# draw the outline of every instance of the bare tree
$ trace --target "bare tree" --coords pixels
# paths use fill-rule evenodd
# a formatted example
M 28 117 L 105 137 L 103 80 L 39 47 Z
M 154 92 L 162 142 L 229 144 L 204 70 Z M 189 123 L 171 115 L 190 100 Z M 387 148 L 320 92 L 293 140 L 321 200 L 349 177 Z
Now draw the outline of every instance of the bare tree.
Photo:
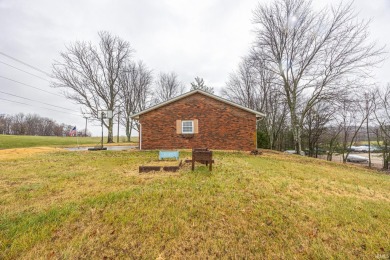
M 65 52 L 60 53 L 62 59 L 53 64 L 53 75 L 58 81 L 51 86 L 67 89 L 65 93 L 68 98 L 83 106 L 83 113 L 88 114 L 97 119 L 99 118 L 98 110 L 110 110 L 115 111 L 115 107 L 119 105 L 118 99 L 119 89 L 118 79 L 120 73 L 129 60 L 132 50 L 129 43 L 107 32 L 99 32 L 100 43 L 98 47 L 86 42 L 77 42 L 68 46 Z M 113 119 L 109 119 L 108 122 L 102 122 L 108 130 L 108 143 L 113 142 Z
M 277 141 L 280 140 L 286 125 L 287 109 L 286 103 L 284 97 L 273 82 L 274 77 L 272 73 L 264 68 L 263 64 L 259 63 L 261 60 L 250 57 L 245 57 L 239 65 L 238 70 L 230 75 L 229 81 L 226 84 L 226 88 L 222 89 L 222 93 L 226 98 L 244 106 L 259 111 L 264 112 L 266 116 L 258 125 L 258 131 L 264 131 L 268 139 L 268 148 L 275 150 Z M 281 150 L 281 145 L 277 148 Z
M 305 0 L 277 0 L 269 4 L 259 5 L 254 12 L 254 22 L 256 26 L 256 40 L 251 54 L 261 60 L 263 65 L 277 77 L 275 82 L 285 97 L 289 110 L 291 127 L 294 136 L 296 152 L 300 152 L 302 148 L 302 142 L 301 138 L 304 121 L 306 116 L 317 103 L 330 101 L 339 95 L 339 92 L 354 85 L 339 85 L 352 75 L 356 77 L 367 76 L 370 68 L 380 62 L 383 48 L 377 48 L 374 43 L 368 43 L 368 22 L 358 20 L 352 7 L 352 3 L 315 11 L 311 7 L 311 1 Z
M 390 141 L 390 84 L 386 84 L 388 85 L 383 89 L 377 89 L 374 98 L 374 106 L 373 113 L 376 120 L 378 124 L 378 128 L 375 134 L 377 137 L 377 143 L 379 147 L 381 147 L 383 158 L 383 169 L 389 170 L 390 152 L 390 147 L 389 149 Z
M 137 64 L 132 62 L 126 65 L 123 70 L 120 74 L 119 79 L 121 105 L 122 117 L 121 124 L 125 126 L 126 130 L 127 141 L 130 142 L 131 134 L 133 128 L 139 130 L 137 122 L 133 121 L 130 116 L 135 113 L 145 109 L 148 104 L 150 100 L 151 93 L 152 79 L 152 71 L 147 68 L 143 62 L 139 61 Z
M 389 169 L 390 153 L 390 139 L 388 135 L 386 133 L 390 132 L 390 126 L 383 125 L 376 128 L 375 127 L 374 133 L 373 133 L 376 138 L 376 141 L 377 145 L 380 149 L 382 154 L 383 162 L 382 169 L 387 170 Z
M 178 77 L 176 73 L 172 72 L 170 73 L 160 73 L 156 82 L 156 87 L 154 95 L 155 103 L 158 103 L 163 102 L 179 95 L 183 93 L 184 91 L 184 87 L 182 83 L 178 80 Z
M 353 95 L 344 96 L 341 108 L 339 112 L 340 114 L 342 130 L 341 134 L 342 134 L 341 148 L 343 163 L 347 162 L 348 157 L 351 151 L 351 148 L 368 117 L 369 115 L 365 108 L 365 101 L 363 97 L 364 93 L 361 95 Z
M 327 147 L 327 153 L 326 160 L 331 161 L 332 161 L 334 153 L 339 146 L 340 144 L 340 133 L 341 135 L 343 129 L 343 125 L 337 120 L 337 117 L 333 116 L 332 117 L 330 124 L 326 126 L 326 127 L 325 131 L 321 137 L 323 141 L 325 147 Z
M 195 82 L 191 82 L 191 89 L 189 90 L 194 90 L 199 89 L 208 92 L 212 94 L 214 93 L 214 91 L 213 87 L 206 86 L 204 82 L 203 78 L 197 77 L 195 77 Z
M 373 115 L 375 107 L 375 102 L 377 98 L 377 94 L 376 90 L 372 91 L 367 90 L 364 94 L 364 109 L 366 120 L 366 132 L 368 144 L 368 152 L 369 162 L 368 166 L 370 167 L 372 166 L 371 153 L 371 145 L 370 128 L 371 116 Z
M 26 135 L 26 129 L 27 127 L 25 123 L 24 124 L 25 119 L 25 115 L 22 113 L 17 113 L 19 114 L 14 115 L 12 119 L 12 123 L 11 130 L 14 135 Z
M 0 134 L 11 134 L 11 132 L 12 118 L 9 116 L 5 114 L 0 114 Z
M 60 124 L 56 123 L 53 119 L 42 117 L 36 114 L 27 114 L 19 113 L 15 115 L 8 115 L 4 114 L 0 115 L 0 134 L 15 135 L 26 135 L 49 136 L 62 136 L 68 132 L 67 130 L 70 126 L 64 124 Z
M 261 86 L 259 86 L 259 82 L 257 72 L 249 58 L 244 58 L 238 67 L 238 70 L 230 74 L 228 82 L 226 83 L 226 87 L 222 91 L 222 95 L 236 103 L 252 109 L 259 109 L 261 101 L 260 94 Z
M 308 156 L 318 158 L 319 146 L 320 138 L 324 135 L 326 131 L 326 127 L 331 120 L 334 113 L 337 108 L 332 107 L 332 103 L 318 103 L 310 109 L 305 119 L 304 130 L 307 135 L 308 147 Z

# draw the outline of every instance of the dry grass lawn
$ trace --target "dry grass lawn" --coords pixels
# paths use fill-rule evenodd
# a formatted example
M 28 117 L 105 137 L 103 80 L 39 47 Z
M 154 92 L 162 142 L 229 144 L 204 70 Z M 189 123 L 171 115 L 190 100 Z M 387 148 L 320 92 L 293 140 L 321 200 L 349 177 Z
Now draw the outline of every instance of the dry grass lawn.
M 205 166 L 198 166 L 192 173 L 189 164 L 176 173 L 163 172 L 147 174 L 138 174 L 138 165 L 146 165 L 158 157 L 157 152 L 122 151 L 76 152 L 38 148 L 34 150 L 0 150 L 0 259 L 26 259 L 49 258 L 55 259 L 92 258 L 157 258 L 161 259 L 182 258 L 263 258 L 274 259 L 309 258 L 324 259 L 329 258 L 348 259 L 352 258 L 383 259 L 390 258 L 390 176 L 366 169 L 291 155 L 269 152 L 257 157 L 237 152 L 214 152 L 215 162 L 211 174 Z M 189 153 L 181 152 L 181 159 L 190 158 Z
M 94 146 L 100 144 L 101 140 L 101 137 L 72 137 L 42 136 L 35 136 L 13 135 L 4 135 L 0 134 L 0 149 L 21 148 L 49 146 L 52 147 L 66 147 L 87 146 Z M 136 145 L 138 141 L 137 137 L 131 137 L 131 143 L 125 142 L 125 137 L 120 137 L 120 143 L 108 144 L 104 144 L 105 146 L 116 145 Z M 107 142 L 107 137 L 104 137 L 104 142 Z M 116 142 L 117 138 L 115 135 L 114 139 Z
M 49 154 L 49 153 L 62 150 L 62 149 L 57 148 L 45 147 L 36 147 L 32 148 L 17 148 L 0 150 L 0 160 L 10 160 L 14 159 L 30 157 L 35 155 L 38 153 L 42 153 Z

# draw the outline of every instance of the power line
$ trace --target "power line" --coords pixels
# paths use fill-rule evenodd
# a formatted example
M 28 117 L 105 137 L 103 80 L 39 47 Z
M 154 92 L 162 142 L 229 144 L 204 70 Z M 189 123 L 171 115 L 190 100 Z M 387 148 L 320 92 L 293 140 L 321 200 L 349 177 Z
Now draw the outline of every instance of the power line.
M 72 115 L 80 117 L 82 115 L 79 115 L 72 113 L 56 110 L 48 108 L 42 107 L 37 107 L 38 108 L 42 108 L 48 110 L 54 111 L 56 112 L 68 114 L 68 115 Z M 21 102 L 11 100 L 2 98 L 0 98 L 0 100 L 3 100 L 14 103 L 25 105 L 33 107 L 36 107 L 36 106 L 29 104 Z
M 32 86 L 28 84 L 18 81 L 2 76 L 0 76 L 0 78 L 1 78 L 11 81 L 15 82 L 22 85 L 36 89 L 47 93 L 61 97 L 65 97 L 64 96 L 57 94 L 53 92 L 48 91 L 37 87 Z
M 21 71 L 28 74 L 38 78 L 44 80 L 48 82 L 52 82 L 51 81 L 47 79 L 34 74 L 19 68 L 9 64 L 2 61 L 0 61 L 0 63 L 1 63 L 8 66 L 20 71 Z
M 67 110 L 70 111 L 77 112 L 79 111 L 71 110 L 68 108 L 63 107 L 55 105 L 54 105 L 47 103 L 32 99 L 24 97 L 9 93 L 1 91 L 0 92 L 1 93 L 12 96 L 20 98 L 31 101 L 41 103 L 46 105 L 55 107 Z
M 22 64 L 39 72 L 44 74 L 50 78 L 53 78 L 50 74 L 36 67 L 16 58 L 9 55 L 3 52 L 0 52 L 0 55 L 2 55 L 6 57 Z M 60 95 L 37 87 L 32 86 L 28 84 L 15 80 L 2 76 L 0 76 L 0 78 L 2 78 L 22 85 L 42 91 L 47 93 L 61 97 L 66 98 L 64 95 Z M 0 63 L 4 64 L 13 68 L 21 71 L 31 75 L 47 81 L 52 82 L 48 80 L 37 75 L 33 74 L 21 69 L 1 61 L 0 62 Z M 14 101 L 6 99 L 0 98 L 0 100 L 3 100 L 15 103 L 23 104 L 29 106 L 35 106 L 21 102 Z M 36 102 L 42 103 L 47 105 L 54 106 L 50 104 L 30 99 L 18 96 L 17 97 L 29 100 Z M 46 109 L 62 113 L 67 113 L 60 111 L 42 107 L 39 107 Z M 16 96 L 17 95 L 9 94 L 10 95 Z M 91 118 L 91 120 L 96 120 L 92 118 Z M 70 114 L 75 115 L 77 114 L 74 114 L 70 113 Z M 7 93 L 2 92 L 2 93 L 7 94 Z M 79 116 L 81 115 L 76 115 Z
M 0 55 L 2 55 L 8 58 L 18 62 L 35 70 L 44 74 L 49 77 L 51 77 L 51 75 L 40 69 L 34 66 L 20 60 L 16 58 L 6 54 L 2 52 L 0 52 Z

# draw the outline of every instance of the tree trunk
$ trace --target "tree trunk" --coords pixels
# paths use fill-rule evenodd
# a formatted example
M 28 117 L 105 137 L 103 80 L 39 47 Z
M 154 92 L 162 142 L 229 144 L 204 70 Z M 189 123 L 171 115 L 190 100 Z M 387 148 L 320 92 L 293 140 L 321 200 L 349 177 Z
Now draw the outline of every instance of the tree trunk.
M 126 119 L 126 130 L 127 142 L 130 142 L 131 135 L 130 126 L 130 120 L 128 119 Z
M 383 158 L 383 168 L 384 170 L 388 170 L 389 166 L 389 157 L 388 148 L 387 141 L 384 142 Z
M 332 157 L 333 153 L 332 152 L 328 152 L 327 155 L 327 161 L 332 161 Z
M 131 122 L 131 128 L 130 126 L 129 133 L 128 142 L 131 142 L 131 135 L 133 127 Z
M 108 136 L 107 143 L 114 143 L 113 138 L 113 118 L 108 119 L 109 122 L 108 127 Z
M 349 155 L 345 155 L 345 153 L 343 150 L 342 157 L 343 163 L 346 163 L 347 161 L 347 156 Z
M 301 130 L 299 125 L 295 124 L 293 126 L 293 132 L 295 147 L 296 154 L 301 154 L 302 149 L 301 142 Z
M 368 150 L 369 162 L 368 167 L 370 168 L 372 167 L 371 154 L 371 145 L 370 141 L 369 126 L 369 117 L 367 117 L 366 124 L 367 135 L 368 143 Z

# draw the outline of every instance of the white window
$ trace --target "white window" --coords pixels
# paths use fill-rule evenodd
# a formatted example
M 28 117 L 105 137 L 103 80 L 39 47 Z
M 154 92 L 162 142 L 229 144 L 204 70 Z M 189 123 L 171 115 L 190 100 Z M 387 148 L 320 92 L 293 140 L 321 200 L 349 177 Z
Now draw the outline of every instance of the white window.
M 193 134 L 194 132 L 194 125 L 192 120 L 187 120 L 189 121 L 182 121 L 182 133 L 185 134 Z

